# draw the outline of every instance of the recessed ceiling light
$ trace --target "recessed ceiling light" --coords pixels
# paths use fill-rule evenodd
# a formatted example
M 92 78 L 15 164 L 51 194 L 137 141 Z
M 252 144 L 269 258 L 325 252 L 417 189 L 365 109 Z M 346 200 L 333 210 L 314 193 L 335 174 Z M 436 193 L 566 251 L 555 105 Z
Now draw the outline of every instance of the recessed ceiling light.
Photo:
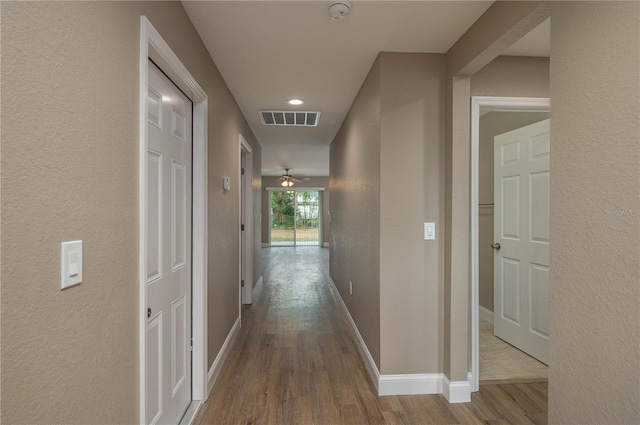
M 287 101 L 288 104 L 293 105 L 300 105 L 304 104 L 304 101 L 300 99 L 291 99 Z

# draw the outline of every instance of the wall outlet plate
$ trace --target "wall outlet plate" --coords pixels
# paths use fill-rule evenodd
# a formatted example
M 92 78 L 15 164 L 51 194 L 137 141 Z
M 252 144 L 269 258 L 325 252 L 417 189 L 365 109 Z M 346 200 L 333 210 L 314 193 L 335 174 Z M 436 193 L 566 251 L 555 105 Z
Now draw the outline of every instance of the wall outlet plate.
M 425 222 L 424 225 L 424 240 L 434 240 L 436 239 L 435 230 L 435 223 L 433 222 Z
M 83 278 L 82 275 L 83 266 L 82 261 L 82 243 L 81 239 L 76 241 L 64 242 L 61 245 L 61 290 L 81 283 Z

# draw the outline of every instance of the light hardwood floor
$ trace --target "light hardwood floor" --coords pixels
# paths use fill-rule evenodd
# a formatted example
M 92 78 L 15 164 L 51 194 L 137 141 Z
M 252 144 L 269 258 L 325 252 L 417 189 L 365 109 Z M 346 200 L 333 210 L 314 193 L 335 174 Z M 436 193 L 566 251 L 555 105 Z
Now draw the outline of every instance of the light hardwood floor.
M 513 380 L 534 379 L 543 380 L 548 378 L 548 366 L 514 347 L 495 336 L 493 332 L 493 325 L 486 321 L 480 319 L 480 339 L 479 343 L 480 347 L 480 381 L 497 380 Z
M 440 395 L 378 397 L 369 379 L 353 341 L 346 321 L 328 285 L 328 250 L 315 247 L 298 248 L 263 248 L 263 260 L 266 265 L 263 276 L 264 288 L 260 298 L 251 306 L 243 310 L 242 329 L 207 402 L 196 420 L 196 425 L 259 424 L 328 424 L 547 424 L 547 383 L 495 385 L 481 385 L 479 392 L 472 394 L 472 403 L 450 404 Z

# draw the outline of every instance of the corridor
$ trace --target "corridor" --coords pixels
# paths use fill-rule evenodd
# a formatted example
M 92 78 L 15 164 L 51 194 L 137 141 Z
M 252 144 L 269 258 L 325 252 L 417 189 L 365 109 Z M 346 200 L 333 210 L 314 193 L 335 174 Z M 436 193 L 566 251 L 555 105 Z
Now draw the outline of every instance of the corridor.
M 241 333 L 223 368 L 220 376 L 196 423 L 200 425 L 211 424 L 305 424 L 461 424 L 484 423 L 509 424 L 547 424 L 547 383 L 483 385 L 478 393 L 473 394 L 471 403 L 450 405 L 442 395 L 378 397 L 352 339 L 348 324 L 331 290 L 328 275 L 329 250 L 315 247 L 289 248 L 263 248 L 264 288 L 256 303 L 244 308 Z

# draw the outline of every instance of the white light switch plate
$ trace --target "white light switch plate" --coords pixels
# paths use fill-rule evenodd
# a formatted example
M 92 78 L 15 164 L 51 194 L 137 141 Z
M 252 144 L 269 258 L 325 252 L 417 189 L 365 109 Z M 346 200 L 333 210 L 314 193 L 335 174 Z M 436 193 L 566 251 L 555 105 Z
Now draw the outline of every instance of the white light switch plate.
M 424 239 L 427 240 L 434 240 L 436 239 L 435 232 L 435 223 L 433 222 L 425 222 L 424 225 Z
M 82 282 L 82 240 L 77 241 L 63 242 L 61 245 L 61 290 L 78 284 Z

